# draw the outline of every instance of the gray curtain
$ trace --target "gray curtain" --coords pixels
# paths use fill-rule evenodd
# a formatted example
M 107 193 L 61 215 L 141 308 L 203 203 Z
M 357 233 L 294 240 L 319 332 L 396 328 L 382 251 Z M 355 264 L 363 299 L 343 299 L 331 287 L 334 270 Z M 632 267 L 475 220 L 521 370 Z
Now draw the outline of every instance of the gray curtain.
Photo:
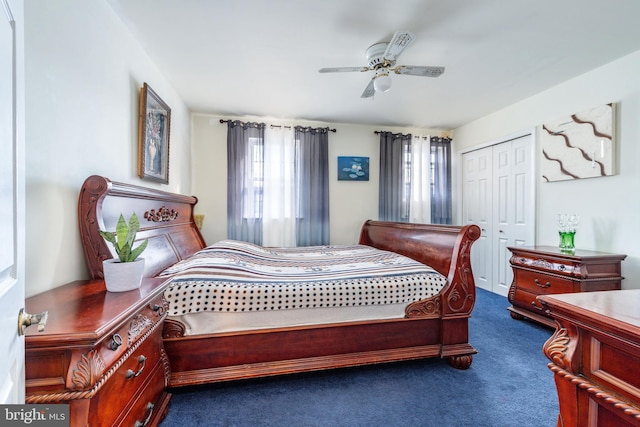
M 393 221 L 408 222 L 409 218 L 410 196 L 410 155 L 412 134 L 407 134 L 384 132 L 380 132 L 380 168 L 379 191 L 379 219 L 385 221 Z
M 433 181 L 431 188 L 431 222 L 435 224 L 452 224 L 452 203 L 451 199 L 452 195 L 451 182 L 451 139 L 447 138 L 431 137 L 430 144 L 434 172 Z
M 264 162 L 264 135 L 265 123 L 246 123 L 238 121 L 228 121 L 227 145 L 228 161 L 227 194 L 228 228 L 227 235 L 229 239 L 239 240 L 258 244 L 262 244 L 262 189 L 263 177 L 262 166 Z
M 329 245 L 329 194 L 328 153 L 328 128 L 311 128 L 295 126 L 295 136 L 297 151 L 297 162 L 296 169 L 297 179 L 298 209 L 296 231 L 297 246 Z

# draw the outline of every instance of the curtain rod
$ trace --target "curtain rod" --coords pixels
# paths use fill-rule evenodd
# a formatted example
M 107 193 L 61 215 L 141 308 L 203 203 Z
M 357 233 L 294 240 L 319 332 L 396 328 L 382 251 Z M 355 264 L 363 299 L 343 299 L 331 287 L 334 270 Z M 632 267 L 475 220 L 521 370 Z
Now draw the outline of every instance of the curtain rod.
M 401 134 L 401 132 L 396 132 L 396 133 L 388 131 L 374 131 L 373 133 L 377 135 L 380 134 L 384 133 Z
M 412 138 L 418 138 L 427 139 L 430 137 L 428 136 L 411 135 L 414 137 Z M 379 134 L 387 132 L 385 131 L 374 131 L 374 134 L 378 135 Z
M 434 136 L 422 136 L 423 139 L 434 138 L 438 138 L 451 141 L 453 139 L 447 136 L 438 137 Z M 374 131 L 374 135 L 375 133 L 377 135 L 385 132 L 387 131 Z M 415 135 L 413 135 L 414 138 L 418 138 L 421 136 Z
M 219 121 L 221 124 L 231 122 L 229 121 L 234 121 L 232 120 L 228 120 L 220 119 Z M 269 125 L 272 127 L 278 127 L 291 128 L 292 126 L 271 125 Z M 328 131 L 336 133 L 338 131 L 334 128 L 327 128 Z

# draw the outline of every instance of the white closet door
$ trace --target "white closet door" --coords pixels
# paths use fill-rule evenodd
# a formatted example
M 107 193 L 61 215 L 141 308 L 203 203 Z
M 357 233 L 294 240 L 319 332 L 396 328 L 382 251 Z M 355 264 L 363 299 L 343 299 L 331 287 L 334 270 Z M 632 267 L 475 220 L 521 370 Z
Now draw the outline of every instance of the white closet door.
M 533 220 L 535 213 L 534 201 L 533 196 L 535 187 L 532 156 L 533 138 L 531 134 L 498 144 L 493 147 L 494 165 L 493 204 L 495 234 L 493 241 L 493 292 L 506 296 L 514 276 L 509 261 L 512 253 L 508 250 L 508 246 L 518 246 L 533 245 L 535 236 L 535 225 Z
M 534 150 L 534 133 L 528 132 L 515 137 L 501 140 L 491 146 L 463 154 L 463 206 L 464 224 L 475 223 L 481 227 L 482 235 L 472 248 L 472 265 L 476 286 L 506 296 L 513 278 L 513 274 L 509 262 L 511 255 L 508 246 L 518 246 L 533 245 L 535 237 L 535 190 L 533 150 Z
M 472 267 L 476 286 L 487 290 L 492 291 L 491 247 L 492 247 L 491 237 L 493 233 L 491 191 L 492 193 L 492 164 L 493 160 L 491 147 L 466 153 L 463 157 L 463 193 L 464 197 L 463 208 L 463 224 L 477 224 L 481 229 L 481 236 L 473 245 L 471 255 Z

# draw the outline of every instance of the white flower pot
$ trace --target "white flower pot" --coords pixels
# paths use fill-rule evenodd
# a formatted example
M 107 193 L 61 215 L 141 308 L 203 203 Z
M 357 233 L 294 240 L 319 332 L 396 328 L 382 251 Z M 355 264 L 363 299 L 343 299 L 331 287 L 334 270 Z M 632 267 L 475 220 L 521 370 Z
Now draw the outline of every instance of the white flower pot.
M 109 259 L 103 261 L 103 268 L 105 284 L 108 291 L 113 292 L 121 292 L 133 290 L 139 288 L 141 284 L 144 271 L 144 259 L 139 257 L 136 261 L 130 262 L 121 262 L 117 259 Z

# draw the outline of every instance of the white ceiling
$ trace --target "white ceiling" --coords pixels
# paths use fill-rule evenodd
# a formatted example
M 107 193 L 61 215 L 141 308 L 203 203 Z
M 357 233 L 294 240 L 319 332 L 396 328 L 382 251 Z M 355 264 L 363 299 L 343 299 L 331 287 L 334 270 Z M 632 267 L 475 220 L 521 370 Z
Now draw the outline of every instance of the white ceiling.
M 225 0 L 108 0 L 116 12 L 120 16 L 192 111 L 233 117 L 242 116 L 441 129 L 452 129 L 640 49 L 640 0 Z M 392 90 L 365 100 L 359 97 L 374 72 L 321 74 L 317 70 L 326 67 L 366 65 L 365 49 L 374 43 L 390 40 L 396 30 L 412 31 L 418 38 L 398 59 L 397 65 L 430 65 L 447 67 L 445 73 L 437 78 L 393 74 Z

